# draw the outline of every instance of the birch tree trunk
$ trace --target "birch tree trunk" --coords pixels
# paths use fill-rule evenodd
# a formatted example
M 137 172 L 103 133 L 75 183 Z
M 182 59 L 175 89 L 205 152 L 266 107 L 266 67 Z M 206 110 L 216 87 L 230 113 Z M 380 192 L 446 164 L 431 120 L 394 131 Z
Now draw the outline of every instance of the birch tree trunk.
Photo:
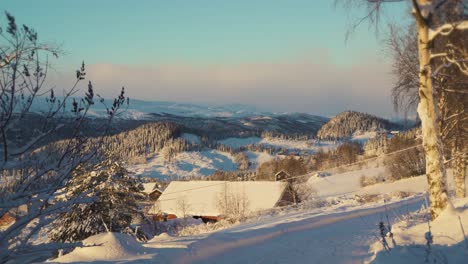
M 443 151 L 440 133 L 438 126 L 438 120 L 437 101 L 435 100 L 434 91 L 432 83 L 432 72 L 430 63 L 431 57 L 431 50 L 429 36 L 429 27 L 424 19 L 422 18 L 420 13 L 416 13 L 415 16 L 417 24 L 418 38 L 418 47 L 420 66 L 419 79 L 420 77 L 419 92 L 419 102 L 417 111 L 421 120 L 423 142 L 426 158 L 426 173 L 429 186 L 429 193 L 431 216 L 433 220 L 444 210 L 448 203 L 446 183 L 446 173 L 443 158 Z

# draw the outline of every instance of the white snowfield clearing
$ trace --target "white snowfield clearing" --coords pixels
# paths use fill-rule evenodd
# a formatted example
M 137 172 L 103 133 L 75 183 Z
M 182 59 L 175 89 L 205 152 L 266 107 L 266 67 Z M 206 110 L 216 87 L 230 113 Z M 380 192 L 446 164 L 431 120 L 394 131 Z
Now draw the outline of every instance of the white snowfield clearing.
M 261 145 L 282 148 L 290 150 L 306 150 L 311 152 L 315 152 L 321 149 L 325 151 L 333 149 L 339 145 L 337 143 L 330 141 L 325 141 L 305 140 L 295 140 L 291 139 L 271 138 L 249 137 L 247 138 L 228 138 L 218 141 L 218 143 L 234 148 L 238 148 L 243 146 L 252 145 Z
M 152 159 L 145 163 L 136 165 L 130 167 L 130 170 L 138 175 L 155 178 L 167 178 L 175 180 L 179 178 L 187 178 L 204 176 L 208 176 L 212 174 L 217 170 L 228 171 L 233 171 L 237 170 L 237 166 L 233 156 L 229 153 L 215 150 L 207 150 L 198 152 L 192 151 L 188 151 L 177 154 L 173 161 L 168 161 L 161 155 L 157 155 Z
M 353 197 L 354 195 L 371 194 L 381 194 L 391 196 L 399 192 L 406 192 L 410 194 L 418 194 L 426 192 L 428 188 L 427 180 L 425 175 L 417 176 L 412 177 L 392 182 L 385 182 L 363 187 L 361 187 L 360 182 L 361 176 L 372 177 L 387 176 L 388 173 L 384 167 L 373 167 L 340 173 L 335 173 L 328 176 L 321 177 L 316 175 L 316 173 L 312 173 L 308 181 L 308 183 L 315 192 L 318 197 L 324 198 L 337 196 L 344 197 Z M 447 180 L 448 190 L 455 190 L 455 185 L 452 171 L 450 168 L 447 172 Z M 468 184 L 468 177 L 466 180 L 466 184 Z
M 362 188 L 360 185 L 360 180 L 361 176 L 372 177 L 383 175 L 387 173 L 384 167 L 378 167 L 374 168 L 366 168 L 359 170 L 333 174 L 329 176 L 325 176 L 321 177 L 314 174 L 309 178 L 308 183 L 316 192 L 318 197 L 322 197 L 345 196 L 350 197 L 359 194 L 386 194 L 390 195 L 397 192 L 421 193 L 426 191 L 428 187 L 426 177 L 424 176 L 418 176 L 393 182 L 386 182 L 368 186 Z
M 216 170 L 227 171 L 233 171 L 237 170 L 237 165 L 233 156 L 229 153 L 216 150 L 207 150 L 199 152 L 193 151 L 188 151 L 177 154 L 173 160 L 169 161 L 159 154 L 144 163 L 131 166 L 129 169 L 136 174 L 146 177 L 175 180 L 184 178 L 189 179 L 192 177 L 208 176 L 213 174 Z M 275 157 L 265 152 L 245 151 L 246 154 L 252 169 L 256 169 L 258 165 L 271 160 Z M 191 140 L 196 141 L 197 139 L 195 135 L 188 134 L 184 134 L 186 138 L 192 137 Z

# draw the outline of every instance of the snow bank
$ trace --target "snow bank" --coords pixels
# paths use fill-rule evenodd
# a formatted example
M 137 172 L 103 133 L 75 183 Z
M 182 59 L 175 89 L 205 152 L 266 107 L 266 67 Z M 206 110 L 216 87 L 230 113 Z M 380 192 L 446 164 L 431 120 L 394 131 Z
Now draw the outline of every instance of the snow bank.
M 89 247 L 77 248 L 70 253 L 53 260 L 53 262 L 59 262 L 63 263 L 78 262 L 107 261 L 127 260 L 138 259 L 151 259 L 156 254 L 147 254 L 150 250 L 144 247 L 132 237 L 125 234 L 108 232 L 95 235 L 88 238 L 83 241 L 83 244 Z
M 423 218 L 429 218 L 429 214 L 428 210 L 424 210 L 419 216 L 421 220 L 419 223 L 408 228 L 408 220 L 402 221 L 393 226 L 394 238 L 396 242 L 397 246 L 392 248 L 390 252 L 386 252 L 380 242 L 375 242 L 371 247 L 371 251 L 373 256 L 369 261 L 376 263 L 424 263 L 427 257 L 429 263 L 466 263 L 468 258 L 468 241 L 466 241 L 462 229 L 462 225 L 465 231 L 468 230 L 468 198 L 458 200 L 455 200 L 454 206 L 450 205 L 441 213 L 437 219 L 430 223 L 433 240 L 430 253 L 427 250 L 425 235 L 429 229 L 428 224 Z

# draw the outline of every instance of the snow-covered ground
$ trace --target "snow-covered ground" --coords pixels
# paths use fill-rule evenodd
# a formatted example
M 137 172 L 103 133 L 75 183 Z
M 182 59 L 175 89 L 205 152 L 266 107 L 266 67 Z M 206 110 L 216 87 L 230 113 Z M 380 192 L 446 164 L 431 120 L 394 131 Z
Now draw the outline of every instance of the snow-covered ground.
M 274 138 L 247 137 L 249 138 L 228 138 L 218 141 L 218 143 L 234 148 L 238 148 L 240 147 L 254 144 L 288 149 L 289 150 L 303 150 L 312 152 L 316 152 L 320 149 L 326 151 L 337 147 L 337 143 L 330 141 L 301 140 Z
M 384 206 L 382 203 L 357 208 L 349 207 L 338 209 L 288 211 L 272 216 L 263 216 L 253 221 L 231 227 L 220 231 L 192 236 L 178 237 L 173 237 L 163 234 L 142 245 L 147 248 L 144 255 L 131 254 L 125 263 L 143 263 L 147 262 L 156 263 L 305 263 L 360 263 L 371 256 L 368 252 L 370 243 L 375 240 L 378 233 L 377 225 L 387 209 L 392 215 L 391 220 L 395 219 L 394 215 L 399 215 L 403 212 L 414 211 L 421 207 L 422 201 L 421 197 L 416 197 Z M 76 260 L 87 261 L 88 257 L 80 259 L 83 253 L 77 254 L 72 252 L 70 258 Z M 96 260 L 111 259 L 93 253 L 92 257 Z M 114 260 L 122 260 L 120 252 Z M 102 254 L 111 250 L 103 249 Z
M 230 153 L 214 150 L 198 151 L 188 151 L 177 154 L 175 158 L 170 161 L 166 160 L 163 156 L 158 154 L 148 160 L 147 162 L 131 166 L 129 170 L 138 175 L 154 178 L 165 179 L 172 179 L 174 180 L 193 177 L 208 176 L 212 174 L 217 170 L 226 171 L 233 171 L 237 170 L 237 165 L 234 158 Z M 256 169 L 257 166 L 265 162 L 272 160 L 274 156 L 264 152 L 245 151 L 247 157 L 251 165 L 249 169 Z M 184 138 L 195 143 L 198 138 L 196 135 L 189 134 L 183 134 Z
M 464 199 L 457 199 L 444 210 L 435 221 L 428 223 L 429 215 L 429 210 L 423 210 L 403 219 L 392 227 L 392 232 L 394 235 L 394 244 L 390 238 L 388 242 L 391 249 L 389 251 L 385 250 L 382 241 L 377 241 L 371 245 L 370 253 L 373 253 L 371 260 L 377 263 L 468 263 L 468 238 L 465 230 L 468 228 L 468 198 Z M 427 244 L 428 238 L 430 241 L 429 230 L 432 237 L 432 242 L 429 248 Z
M 258 152 L 250 151 L 246 151 L 245 153 L 251 165 L 251 169 L 255 169 L 261 164 L 265 162 L 272 161 L 270 160 L 274 159 L 274 156 L 268 153 L 264 152 Z
M 188 142 L 194 144 L 200 144 L 201 141 L 199 136 L 194 134 L 187 133 L 183 133 L 181 136 L 181 138 L 182 138 Z
M 357 194 L 385 194 L 390 195 L 396 192 L 400 192 L 420 193 L 425 192 L 427 188 L 427 184 L 425 176 L 419 176 L 392 182 L 375 184 L 362 188 L 360 184 L 360 179 L 362 176 L 373 177 L 385 176 L 387 172 L 384 167 L 377 167 L 373 168 L 366 168 L 359 170 L 333 174 L 322 177 L 313 175 L 308 181 L 308 184 L 316 191 L 318 196 L 322 197 L 343 196 L 353 196 Z
M 230 171 L 234 171 L 238 169 L 233 156 L 230 153 L 212 150 L 198 152 L 192 151 L 183 152 L 176 155 L 174 159 L 170 161 L 166 160 L 162 155 L 157 155 L 145 163 L 132 166 L 128 169 L 138 175 L 156 178 L 167 178 L 176 180 L 179 178 L 187 178 L 204 176 L 208 176 L 212 174 L 217 170 Z
M 369 241 L 373 241 L 378 233 L 376 224 L 385 212 L 385 208 L 397 211 L 406 208 L 411 211 L 420 207 L 421 203 L 420 198 L 415 198 L 384 207 L 380 205 L 358 210 L 346 210 L 334 213 L 328 212 L 307 211 L 291 212 L 274 217 L 265 218 L 256 222 L 240 225 L 210 234 L 200 236 L 180 238 L 164 238 L 151 241 L 144 246 L 159 248 L 161 259 L 153 259 L 161 263 L 354 263 L 360 263 L 364 259 L 368 257 Z M 178 245 L 171 249 L 170 245 Z M 164 258 L 171 261 L 165 262 Z
M 351 139 L 353 141 L 361 143 L 364 143 L 370 139 L 374 138 L 377 136 L 377 132 L 373 131 L 369 131 L 367 132 L 361 133 L 357 133 L 352 136 Z
M 386 182 L 361 188 L 359 182 L 360 175 L 373 176 L 386 172 L 380 167 L 371 167 L 348 172 L 336 173 L 322 177 L 314 176 L 307 182 L 315 189 L 315 197 L 309 202 L 297 208 L 293 207 L 271 210 L 251 215 L 244 223 L 210 229 L 201 227 L 202 232 L 195 235 L 171 236 L 164 233 L 143 244 L 143 252 L 130 243 L 132 250 L 124 260 L 119 252 L 114 259 L 94 252 L 92 255 L 95 260 L 118 261 L 128 263 L 312 263 L 362 263 L 374 260 L 378 263 L 424 263 L 426 253 L 424 234 L 427 230 L 427 224 L 424 220 L 428 213 L 424 200 L 427 184 L 424 175 L 394 182 Z M 441 215 L 440 219 L 430 224 L 434 238 L 433 257 L 440 263 L 463 263 L 468 255 L 468 248 L 465 248 L 461 226 L 468 230 L 468 199 L 455 201 L 455 209 L 449 209 Z M 390 252 L 383 252 L 380 242 L 380 234 L 378 223 L 382 221 L 387 225 L 387 217 L 392 224 L 397 246 Z M 80 259 L 84 252 L 93 248 L 84 248 L 70 256 L 80 261 L 88 261 L 86 257 Z M 378 194 L 377 199 L 365 201 L 356 198 L 368 194 Z M 409 197 L 403 198 L 393 193 L 402 191 L 411 193 Z M 449 188 L 453 188 L 452 176 L 449 172 Z M 107 254 L 111 249 L 102 248 L 102 254 Z M 65 256 L 57 260 L 63 261 Z M 446 259 L 450 262 L 440 261 Z
M 70 263 L 77 262 L 114 261 L 125 261 L 125 262 L 134 260 L 140 262 L 146 260 L 148 261 L 157 254 L 152 254 L 144 247 L 132 237 L 124 234 L 116 233 L 100 233 L 102 234 L 95 235 L 88 238 L 83 241 L 83 245 L 88 247 L 77 248 L 70 253 L 62 256 L 54 260 L 54 262 Z

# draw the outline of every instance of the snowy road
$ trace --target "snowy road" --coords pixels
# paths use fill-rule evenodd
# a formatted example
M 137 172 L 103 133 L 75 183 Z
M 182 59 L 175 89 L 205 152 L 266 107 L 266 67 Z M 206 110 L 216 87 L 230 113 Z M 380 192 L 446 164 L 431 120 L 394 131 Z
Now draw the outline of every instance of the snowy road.
M 322 215 L 304 212 L 276 217 L 260 223 L 251 223 L 238 226 L 211 234 L 204 238 L 198 239 L 186 248 L 160 248 L 158 253 L 154 260 L 163 263 L 361 263 L 368 257 L 369 241 L 376 240 L 379 233 L 377 225 L 381 220 L 385 221 L 385 206 L 345 212 Z M 421 207 L 423 198 L 419 197 L 386 206 L 391 221 L 405 214 L 409 211 L 413 211 Z

